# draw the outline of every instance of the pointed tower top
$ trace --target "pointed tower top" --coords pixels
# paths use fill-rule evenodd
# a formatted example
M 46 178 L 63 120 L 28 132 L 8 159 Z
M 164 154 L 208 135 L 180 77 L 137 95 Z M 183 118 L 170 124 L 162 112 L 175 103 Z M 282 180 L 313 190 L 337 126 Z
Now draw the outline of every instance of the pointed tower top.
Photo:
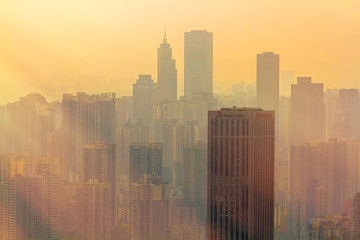
M 164 34 L 163 43 L 166 44 L 167 43 L 166 30 L 166 25 L 164 25 Z

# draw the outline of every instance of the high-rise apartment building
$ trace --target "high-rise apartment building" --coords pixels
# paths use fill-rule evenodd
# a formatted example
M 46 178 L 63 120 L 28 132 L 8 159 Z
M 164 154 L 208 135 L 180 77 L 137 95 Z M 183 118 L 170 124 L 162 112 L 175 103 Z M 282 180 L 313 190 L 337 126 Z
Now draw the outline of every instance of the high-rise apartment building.
M 199 135 L 200 129 L 199 125 L 195 122 L 188 122 L 182 121 L 172 120 L 161 123 L 159 131 L 160 133 L 160 140 L 163 144 L 164 150 L 164 179 L 174 186 L 181 187 L 183 186 L 184 162 L 183 154 L 184 152 L 184 144 L 189 144 L 196 143 L 199 139 Z
M 95 142 L 97 143 L 87 145 L 83 145 L 82 150 L 82 182 L 88 182 L 92 179 L 96 179 L 97 182 L 102 183 L 107 183 L 111 184 L 111 206 L 112 220 L 112 224 L 115 224 L 115 214 L 116 209 L 115 204 L 116 172 L 115 155 L 115 144 L 106 144 L 103 142 Z
M 207 193 L 206 189 L 207 183 L 207 147 L 205 143 L 199 142 L 194 144 L 188 144 L 184 145 L 184 159 L 183 188 L 183 199 L 185 203 L 189 203 L 191 205 L 195 205 L 199 210 L 197 216 L 201 221 L 205 223 L 206 215 L 206 197 Z
M 337 214 L 344 211 L 344 201 L 358 191 L 359 187 L 359 182 L 360 176 L 357 171 L 357 164 L 360 155 L 360 142 L 354 142 L 339 141 L 335 139 L 330 139 L 329 141 L 325 141 L 306 143 L 291 146 L 290 151 L 290 198 L 293 200 L 302 199 L 304 189 L 311 185 L 312 180 L 318 181 L 320 185 L 326 187 L 328 192 L 328 209 L 327 214 Z
M 161 143 L 132 143 L 130 146 L 130 172 L 129 179 L 130 185 L 141 180 L 145 174 L 151 175 L 159 177 L 162 177 L 163 169 L 163 148 Z
M 184 58 L 184 94 L 186 98 L 191 98 L 193 94 L 201 92 L 206 93 L 213 93 L 213 33 L 209 32 L 205 30 L 194 30 L 190 32 L 185 32 L 184 51 L 185 49 Z
M 132 124 L 128 122 L 128 123 L 118 126 L 116 130 L 116 161 L 117 159 L 116 167 L 118 175 L 129 175 L 129 160 L 130 154 L 129 152 L 131 143 L 142 143 L 150 141 L 151 130 L 149 126 L 140 123 L 136 123 Z
M 174 59 L 172 59 L 172 49 L 169 44 L 166 37 L 166 33 L 165 31 L 163 41 L 158 49 L 158 100 L 164 100 L 177 99 L 177 72 Z
M 311 186 L 306 187 L 303 194 L 305 211 L 305 220 L 306 224 L 310 223 L 311 218 L 319 218 L 324 217 L 327 215 L 328 211 L 327 204 L 328 206 L 328 192 L 327 188 L 323 186 L 319 186 L 318 181 L 314 180 L 311 185 Z
M 143 178 L 136 183 L 132 183 L 132 195 L 131 206 L 133 219 L 132 234 L 134 240 L 165 240 L 169 239 L 169 186 L 167 182 L 163 181 L 161 177 L 156 177 L 145 174 Z
M 59 189 L 60 182 L 58 176 L 52 175 L 40 175 L 22 176 L 18 175 L 15 177 L 16 185 L 16 235 L 16 239 L 59 239 L 60 235 L 60 223 L 59 198 L 60 194 Z
M 76 229 L 82 240 L 83 239 L 95 240 L 99 239 L 106 240 L 111 240 L 111 235 L 112 219 L 113 211 L 111 207 L 112 198 L 111 189 L 111 183 L 100 183 L 95 179 L 91 179 L 86 183 L 82 183 L 76 190 L 76 214 L 73 215 L 78 219 Z
M 304 210 L 304 206 L 303 201 L 299 199 L 300 200 L 291 200 L 286 204 L 287 212 L 287 230 L 286 228 L 287 235 L 286 233 L 287 238 L 285 239 L 296 240 L 300 240 L 304 239 L 306 226 L 305 225 Z
M 274 239 L 274 199 L 275 135 L 275 111 L 264 111 L 260 109 L 234 108 L 223 108 L 218 111 L 209 111 L 208 136 L 208 183 L 207 206 L 208 212 L 207 239 Z
M 101 183 L 106 182 L 114 184 L 115 182 L 115 144 L 108 144 L 99 141 L 93 144 L 83 145 L 82 148 L 82 176 L 83 182 L 87 182 L 91 179 L 97 179 Z
M 64 94 L 62 103 L 63 109 L 63 121 L 62 126 L 64 130 L 68 135 L 68 149 L 67 147 L 69 162 L 68 167 L 70 171 L 80 173 L 81 171 L 81 147 L 85 144 L 92 144 L 96 141 L 103 141 L 109 144 L 115 144 L 115 124 L 116 120 L 115 115 L 115 93 L 104 93 L 97 95 L 88 95 L 85 93 L 77 93 L 77 95 Z
M 292 84 L 291 91 L 291 105 L 289 121 L 289 145 L 316 140 L 324 140 L 325 136 L 325 109 L 323 97 L 323 83 L 312 83 L 311 77 L 297 77 L 297 84 Z
M 157 96 L 158 88 L 156 83 L 151 79 L 151 75 L 139 75 L 139 79 L 137 80 L 136 84 L 133 84 L 133 121 L 142 123 L 147 125 L 151 124 L 154 118 L 155 106 L 157 100 Z
M 39 94 L 32 93 L 20 98 L 20 101 L 7 104 L 6 111 L 8 127 L 9 131 L 14 135 L 16 140 L 10 145 L 8 142 L 7 146 L 6 153 L 19 154 L 26 154 L 30 156 L 47 156 L 47 136 L 55 129 L 54 110 L 52 104 L 48 103 L 44 97 Z M 6 142 L 10 141 L 6 138 Z M 13 152 L 8 152 L 10 149 Z

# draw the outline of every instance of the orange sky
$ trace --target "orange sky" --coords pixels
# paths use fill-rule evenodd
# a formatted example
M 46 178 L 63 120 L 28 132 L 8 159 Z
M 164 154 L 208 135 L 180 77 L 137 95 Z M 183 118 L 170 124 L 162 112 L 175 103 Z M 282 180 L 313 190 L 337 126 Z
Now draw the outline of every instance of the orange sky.
M 64 91 L 82 90 L 91 92 L 114 91 L 123 95 L 131 94 L 132 85 L 139 74 L 152 74 L 156 81 L 156 57 L 157 49 L 162 39 L 164 23 L 166 24 L 168 39 L 172 47 L 178 71 L 179 94 L 183 94 L 183 44 L 184 32 L 196 29 L 205 29 L 214 33 L 214 79 L 215 91 L 227 90 L 234 84 L 241 81 L 253 82 L 256 77 L 256 54 L 265 51 L 273 51 L 280 54 L 280 70 L 294 70 L 296 76 L 312 76 L 314 82 L 324 82 L 326 88 L 360 88 L 360 1 L 356 0 L 341 1 L 336 0 L 170 0 L 39 0 L 1 0 L 0 5 L 0 103 L 13 102 L 29 92 L 39 92 L 52 101 Z M 62 81 L 52 75 L 65 75 L 70 76 Z

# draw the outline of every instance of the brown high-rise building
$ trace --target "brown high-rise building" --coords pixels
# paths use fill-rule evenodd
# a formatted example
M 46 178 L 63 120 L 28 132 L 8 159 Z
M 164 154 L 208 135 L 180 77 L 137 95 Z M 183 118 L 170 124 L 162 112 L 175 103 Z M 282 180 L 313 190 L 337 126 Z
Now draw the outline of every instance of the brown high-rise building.
M 208 111 L 208 187 L 207 206 L 208 214 L 207 235 L 208 239 L 274 239 L 274 150 L 275 146 L 274 131 L 275 126 L 274 111 L 264 111 L 260 109 L 235 108 L 223 108 L 218 111 Z

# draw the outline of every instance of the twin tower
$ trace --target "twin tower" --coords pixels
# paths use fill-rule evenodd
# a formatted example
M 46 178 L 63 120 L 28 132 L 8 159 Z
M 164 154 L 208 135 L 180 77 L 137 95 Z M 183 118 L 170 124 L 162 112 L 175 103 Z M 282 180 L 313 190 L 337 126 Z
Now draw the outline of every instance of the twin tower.
M 203 93 L 213 93 L 213 34 L 204 30 L 193 30 L 193 31 L 185 33 L 184 48 L 184 94 L 186 98 L 191 98 L 194 93 L 202 92 Z M 174 59 L 172 59 L 172 51 L 166 37 L 166 31 L 163 40 L 163 41 L 158 49 L 158 92 L 159 100 L 164 100 L 177 99 L 177 72 Z

